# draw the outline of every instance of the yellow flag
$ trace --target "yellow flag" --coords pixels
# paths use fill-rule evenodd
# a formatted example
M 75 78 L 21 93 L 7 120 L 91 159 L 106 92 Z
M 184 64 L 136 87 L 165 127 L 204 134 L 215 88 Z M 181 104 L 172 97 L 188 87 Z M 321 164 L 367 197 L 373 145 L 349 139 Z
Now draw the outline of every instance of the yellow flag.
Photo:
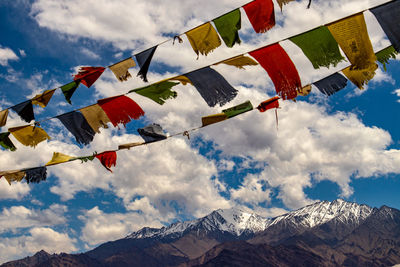
M 70 161 L 72 159 L 76 157 L 74 157 L 57 152 L 54 152 L 53 155 L 52 159 L 47 163 L 46 162 L 46 166 L 54 165 L 57 164 Z
M 50 138 L 46 132 L 42 129 L 38 127 L 30 126 L 19 126 L 21 127 L 8 128 L 9 132 L 21 143 L 26 146 L 29 146 L 34 147 L 41 142 L 47 139 L 49 140 Z
M 229 118 L 228 117 L 225 113 L 220 113 L 211 115 L 208 116 L 202 117 L 202 125 L 203 127 L 208 125 L 220 122 L 225 120 Z
M 360 13 L 344 19 L 343 19 L 328 25 L 327 26 L 330 31 L 339 45 L 346 55 L 350 62 L 353 66 L 352 69 L 369 69 L 370 65 L 374 65 L 377 59 L 374 53 L 372 45 L 368 34 L 366 25 L 363 13 Z
M 191 81 L 187 77 L 182 75 L 183 76 L 181 76 L 176 77 L 168 80 L 171 80 L 178 81 L 182 83 L 182 85 L 187 85 L 188 83 L 192 85 L 193 85 Z
M 8 114 L 8 109 L 4 110 L 3 109 L 0 113 L 0 127 L 4 126 L 5 125 L 6 125 Z
M 202 25 L 198 27 L 187 32 L 186 35 L 189 40 L 192 47 L 196 54 L 199 55 L 199 54 L 206 55 L 213 50 L 221 45 L 221 41 L 216 31 L 209 21 L 208 23 Z
M 0 172 L 0 178 L 2 175 L 6 179 L 9 184 L 10 186 L 12 182 L 16 181 L 20 182 L 23 178 L 25 176 L 25 172 L 23 171 L 16 170 L 12 171 L 8 171 Z
M 293 0 L 277 0 L 277 2 L 279 5 L 282 12 L 283 5 L 285 5 L 292 1 L 295 1 Z
M 244 69 L 244 66 L 257 65 L 259 64 L 251 58 L 243 55 L 241 55 L 230 59 L 226 60 L 217 64 L 225 64 L 229 65 L 234 66 L 240 69 Z
M 312 89 L 311 84 L 310 84 L 308 85 L 307 85 L 303 87 L 300 89 L 298 89 L 298 95 L 305 96 L 306 96 L 310 93 Z
M 129 68 L 137 66 L 133 58 L 128 58 L 109 67 L 110 69 L 114 74 L 118 80 L 122 82 L 127 80 L 131 75 L 128 70 Z
M 81 112 L 91 127 L 95 132 L 100 133 L 99 129 L 100 127 L 107 128 L 108 128 L 107 123 L 111 121 L 109 119 L 108 117 L 102 108 L 97 104 L 90 106 L 80 109 Z
M 351 69 L 351 66 L 346 68 L 342 71 L 343 73 L 347 78 L 349 80 L 361 90 L 364 89 L 364 85 L 368 84 L 369 81 L 373 78 L 375 74 L 375 71 L 378 67 L 377 63 L 369 66 L 369 68 L 365 69 Z
M 119 145 L 118 149 L 120 150 L 125 149 L 129 149 L 133 147 L 139 146 L 145 143 L 146 142 L 133 142 L 135 143 L 131 143 Z
M 53 90 L 47 90 L 41 94 L 39 94 L 32 98 L 32 104 L 41 106 L 41 107 L 45 108 L 52 97 L 56 89 L 51 89 Z

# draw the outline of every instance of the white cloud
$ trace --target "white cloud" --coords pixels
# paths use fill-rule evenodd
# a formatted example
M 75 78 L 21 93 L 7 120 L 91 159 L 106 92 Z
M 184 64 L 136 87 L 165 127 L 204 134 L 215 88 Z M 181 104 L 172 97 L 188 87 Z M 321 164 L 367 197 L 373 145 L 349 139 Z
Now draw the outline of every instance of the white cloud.
M 9 65 L 8 64 L 8 61 L 13 60 L 17 60 L 19 59 L 17 55 L 9 48 L 5 47 L 6 48 L 2 48 L 0 45 L 0 65 L 5 66 Z
M 396 89 L 393 93 L 397 95 L 397 97 L 399 97 L 400 98 L 400 89 Z M 400 99 L 398 99 L 398 100 L 396 101 L 400 103 Z

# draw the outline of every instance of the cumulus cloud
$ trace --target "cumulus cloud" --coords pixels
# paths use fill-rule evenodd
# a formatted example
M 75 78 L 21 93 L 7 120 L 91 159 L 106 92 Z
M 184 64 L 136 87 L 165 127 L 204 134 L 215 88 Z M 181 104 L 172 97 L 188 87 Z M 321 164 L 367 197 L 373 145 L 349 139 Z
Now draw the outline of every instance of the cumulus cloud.
M 4 48 L 0 46 L 0 65 L 5 66 L 9 65 L 8 64 L 8 61 L 13 60 L 18 60 L 19 58 L 14 52 L 14 51 L 9 48 L 6 47 Z

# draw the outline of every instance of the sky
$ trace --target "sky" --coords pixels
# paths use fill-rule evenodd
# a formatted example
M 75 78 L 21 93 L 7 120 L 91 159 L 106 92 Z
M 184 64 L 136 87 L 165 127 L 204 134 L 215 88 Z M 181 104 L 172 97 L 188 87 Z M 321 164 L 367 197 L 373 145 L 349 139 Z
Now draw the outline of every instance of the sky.
M 292 101 L 283 101 L 278 111 L 279 125 L 277 129 L 273 110 L 262 113 L 254 111 L 191 133 L 190 139 L 180 136 L 150 145 L 119 152 L 116 166 L 111 174 L 96 161 L 81 164 L 80 160 L 47 168 L 48 180 L 38 184 L 15 183 L 9 186 L 5 179 L 0 179 L 0 263 L 21 258 L 43 249 L 50 253 L 76 253 L 89 250 L 104 242 L 121 238 L 145 226 L 158 227 L 174 222 L 202 217 L 216 209 L 240 208 L 267 217 L 273 217 L 321 200 L 343 199 L 376 207 L 385 205 L 400 209 L 399 195 L 400 183 L 400 118 L 394 114 L 400 106 L 400 63 L 398 58 L 391 61 L 386 72 L 380 67 L 372 81 L 361 91 L 349 82 L 345 89 L 328 98 L 313 87 L 311 95 Z M 184 0 L 118 0 L 114 1 L 96 0 L 79 1 L 43 0 L 2 0 L 0 6 L 0 108 L 4 109 L 28 99 L 41 92 L 70 82 L 80 66 L 108 66 L 153 46 L 245 4 L 248 0 Z M 159 123 L 168 134 L 178 133 L 201 125 L 201 118 L 249 100 L 256 105 L 276 94 L 271 80 L 261 66 L 252 66 L 242 70 L 223 65 L 213 66 L 239 93 L 235 99 L 222 107 L 209 108 L 193 86 L 175 86 L 178 96 L 161 106 L 137 94 L 128 95 L 146 111 L 146 116 L 131 122 L 125 127 L 102 129 L 91 144 L 84 147 L 78 145 L 57 119 L 41 124 L 53 139 L 41 143 L 35 148 L 25 147 L 11 137 L 17 148 L 16 152 L 0 151 L 0 171 L 45 165 L 56 151 L 76 157 L 117 148 L 119 144 L 141 141 L 136 130 L 150 123 Z M 182 44 L 169 41 L 158 47 L 149 70 L 148 78 L 151 83 L 180 74 L 286 39 L 291 36 L 386 2 L 381 0 L 314 0 L 310 9 L 306 9 L 308 1 L 289 2 L 281 12 L 275 2 L 276 27 L 264 34 L 256 34 L 242 9 L 241 44 L 229 49 L 223 45 L 207 56 L 197 57 L 185 36 Z M 121 94 L 146 84 L 136 76 L 138 69 L 130 70 L 133 78 L 121 84 L 108 68 L 91 88 L 80 86 L 72 98 L 72 105 L 66 103 L 59 89 L 46 108 L 35 107 L 36 118 L 42 119 L 95 103 L 99 99 Z M 319 80 L 347 66 L 345 61 L 336 67 L 315 69 L 297 46 L 287 40 L 280 42 L 298 69 L 303 85 Z M 372 13 L 364 12 L 368 30 L 375 52 L 390 44 Z M 26 124 L 15 113 L 10 112 L 7 125 L 2 131 L 9 127 Z

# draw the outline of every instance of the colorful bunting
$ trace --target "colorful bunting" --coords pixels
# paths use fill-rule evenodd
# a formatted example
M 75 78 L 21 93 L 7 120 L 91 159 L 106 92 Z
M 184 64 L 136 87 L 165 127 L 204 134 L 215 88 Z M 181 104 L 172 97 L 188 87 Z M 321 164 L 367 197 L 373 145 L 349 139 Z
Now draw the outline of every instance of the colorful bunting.
M 301 96 L 305 96 L 309 95 L 310 91 L 311 93 L 312 87 L 311 89 L 311 84 L 305 86 L 300 89 L 299 88 L 297 94 Z
M 221 41 L 216 31 L 209 22 L 187 32 L 186 35 L 195 53 L 199 56 L 199 53 L 206 56 L 209 53 L 213 51 L 213 50 L 221 45 Z
M 32 104 L 34 105 L 38 105 L 44 108 L 44 106 L 45 108 L 52 97 L 56 89 L 51 89 L 53 90 L 47 90 L 41 94 L 39 94 L 32 98 Z
M 79 86 L 80 85 L 80 81 L 78 79 L 77 81 L 73 81 L 65 85 L 60 87 L 64 96 L 66 100 L 69 104 L 72 104 L 70 100 L 75 91 Z
M 47 165 L 45 166 L 49 166 L 58 164 L 70 161 L 71 159 L 75 159 L 75 157 L 74 157 L 57 152 L 54 152 L 51 160 L 45 164 Z
M 3 132 L 5 133 L 0 133 L 0 146 L 7 150 L 14 151 L 16 150 L 16 148 L 15 146 L 9 138 L 10 132 Z
M 147 77 L 147 73 L 153 56 L 157 48 L 157 46 L 155 46 L 151 48 L 144 51 L 140 53 L 135 56 L 140 67 L 140 71 L 139 71 L 137 76 L 140 76 L 143 80 L 144 82 L 148 82 Z
M 226 113 L 227 118 L 231 118 L 243 113 L 253 110 L 253 107 L 250 101 L 247 101 L 243 103 L 230 108 L 226 109 L 222 111 L 225 115 Z
M 259 64 L 251 58 L 243 55 L 241 55 L 236 57 L 235 57 L 221 62 L 215 65 L 221 64 L 225 64 L 229 65 L 234 66 L 240 69 L 244 69 L 244 66 L 254 66 Z
M 129 58 L 124 60 L 112 65 L 113 66 L 109 66 L 110 70 L 113 72 L 116 77 L 120 82 L 127 81 L 128 78 L 132 77 L 128 70 L 128 69 L 136 66 L 136 65 L 135 61 L 131 58 Z
M 218 32 L 222 38 L 227 47 L 233 47 L 235 43 L 240 44 L 241 42 L 238 31 L 241 29 L 241 14 L 239 9 L 236 9 L 220 17 L 213 20 L 214 24 L 215 25 Z
M 122 95 L 122 96 L 111 97 L 109 98 L 98 100 L 98 103 L 107 115 L 109 119 L 112 123 L 115 128 L 121 122 L 124 126 L 128 123 L 133 119 L 135 120 L 139 118 L 145 114 L 139 105 L 127 96 Z
M 95 155 L 95 156 L 108 171 L 112 172 L 112 170 L 110 169 L 112 166 L 116 166 L 117 154 L 115 151 L 108 151 L 98 154 Z
M 229 119 L 228 118 L 227 114 L 223 113 L 220 113 L 211 115 L 203 117 L 202 118 L 202 127 L 216 123 L 223 121 L 227 119 Z
M 170 90 L 175 86 L 179 84 L 180 83 L 176 83 L 168 81 L 163 81 L 159 83 L 158 83 L 145 87 L 129 91 L 129 93 L 134 92 L 141 95 L 149 98 L 161 105 L 165 104 L 165 100 L 172 98 L 176 98 L 177 96 L 177 92 Z
M 338 73 L 335 73 L 325 78 L 313 83 L 319 90 L 322 93 L 329 96 L 339 91 L 347 86 L 347 79 L 342 75 Z
M 274 6 L 272 0 L 255 0 L 243 6 L 247 16 L 250 21 L 252 25 L 254 30 L 258 33 L 263 33 L 275 26 L 275 21 Z
M 45 167 L 38 167 L 36 168 L 28 169 L 24 170 L 25 172 L 25 178 L 28 184 L 31 183 L 38 183 L 42 181 L 45 181 L 47 177 L 47 168 Z
M 283 5 L 285 5 L 292 1 L 295 1 L 293 0 L 277 0 L 278 3 L 280 7 L 280 8 L 282 12 Z
M 25 121 L 29 123 L 30 121 L 35 120 L 33 109 L 32 102 L 31 100 L 26 100 L 28 101 L 23 102 L 12 107 L 10 108 L 14 111 Z
M 93 140 L 95 133 L 95 132 L 90 126 L 81 112 L 73 111 L 68 113 L 57 116 L 57 117 L 62 123 L 71 133 L 79 144 L 87 145 Z
M 392 59 L 396 59 L 396 57 L 398 53 L 394 48 L 393 46 L 390 46 L 382 50 L 377 53 L 376 54 L 378 62 L 379 62 L 383 65 L 384 71 L 387 71 L 386 64 L 388 64 L 389 60 Z
M 1 111 L 0 112 L 0 127 L 4 126 L 4 124 L 5 126 L 7 121 L 8 115 L 8 109 L 6 109 Z
M 107 123 L 110 122 L 110 121 L 107 115 L 104 111 L 98 104 L 95 104 L 90 106 L 80 109 L 80 111 L 83 115 L 90 126 L 95 132 L 100 133 L 99 129 L 100 127 L 107 128 L 108 128 Z
M 78 80 L 87 87 L 91 87 L 96 80 L 101 76 L 105 69 L 104 67 L 81 67 L 78 73 L 74 77 L 74 81 L 78 81 Z
M 147 126 L 143 128 L 141 128 L 137 130 L 138 132 L 145 141 L 147 143 L 155 142 L 158 141 L 166 139 L 167 137 L 164 133 L 161 126 L 158 124 L 153 123 L 153 124 Z
M 297 95 L 297 90 L 302 88 L 300 79 L 299 75 L 295 66 L 287 54 L 278 43 L 250 52 L 250 55 L 256 59 L 267 72 L 270 77 L 274 83 L 277 94 L 281 96 L 284 99 L 294 99 Z
M 259 104 L 257 108 L 260 112 L 264 112 L 270 109 L 275 108 L 279 108 L 279 97 L 277 96 L 274 97 L 269 99 Z
M 22 144 L 26 146 L 29 146 L 34 147 L 43 141 L 47 140 L 51 139 L 50 138 L 46 132 L 41 128 L 34 126 L 26 125 L 28 126 L 23 126 L 11 128 L 8 129 L 11 134 Z
M 224 78 L 223 76 L 213 69 L 209 67 L 206 67 L 186 74 L 184 75 L 188 77 L 200 94 L 210 107 L 214 107 L 217 103 L 221 106 L 229 102 L 235 98 L 237 94 L 237 90 L 230 85 Z
M 295 44 L 300 47 L 303 52 L 311 62 L 316 70 L 320 67 L 325 67 L 329 68 L 331 64 L 336 67 L 336 65 L 345 58 L 341 54 L 337 43 L 327 27 L 323 26 L 318 28 L 296 36 L 289 39 Z
M 365 69 L 356 69 L 351 66 L 343 70 L 342 71 L 345 76 L 355 85 L 361 90 L 364 89 L 364 85 L 368 84 L 368 83 L 375 75 L 375 71 L 378 67 L 377 63 L 369 66 L 369 68 Z
M 0 177 L 4 176 L 5 180 L 6 179 L 10 186 L 11 186 L 11 183 L 16 181 L 18 182 L 22 181 L 23 177 L 25 176 L 25 172 L 24 171 L 16 170 L 12 170 L 14 171 L 10 171 L 0 172 Z

